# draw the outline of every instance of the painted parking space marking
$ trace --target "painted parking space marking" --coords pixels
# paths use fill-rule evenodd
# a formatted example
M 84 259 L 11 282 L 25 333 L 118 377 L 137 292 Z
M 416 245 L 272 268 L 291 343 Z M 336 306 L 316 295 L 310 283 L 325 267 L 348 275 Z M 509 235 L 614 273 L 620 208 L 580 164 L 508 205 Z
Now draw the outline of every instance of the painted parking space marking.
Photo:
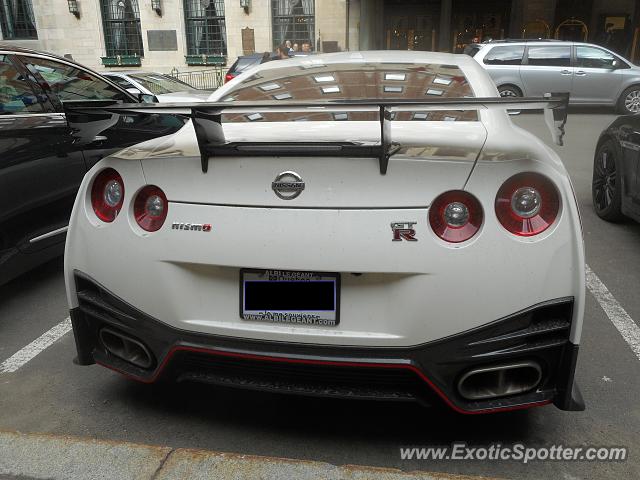
M 589 290 L 596 299 L 607 316 L 611 321 L 639 360 L 640 360 L 640 328 L 623 308 L 596 274 L 586 264 L 586 283 Z
M 23 348 L 6 360 L 0 364 L 0 373 L 11 373 L 15 372 L 70 331 L 72 328 L 70 317 L 67 318 L 50 329 L 28 345 Z

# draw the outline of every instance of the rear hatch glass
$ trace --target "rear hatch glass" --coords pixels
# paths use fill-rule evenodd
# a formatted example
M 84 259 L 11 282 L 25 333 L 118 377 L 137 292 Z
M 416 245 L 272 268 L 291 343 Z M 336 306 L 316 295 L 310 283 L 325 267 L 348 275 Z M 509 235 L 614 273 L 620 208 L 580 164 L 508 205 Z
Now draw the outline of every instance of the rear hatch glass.
M 456 98 L 473 97 L 474 93 L 467 79 L 459 67 L 455 65 L 439 64 L 392 63 L 326 64 L 315 61 L 305 65 L 262 70 L 245 79 L 224 97 L 222 101 L 247 101 L 254 102 L 267 101 L 320 100 L 395 99 Z M 304 115 L 292 113 L 225 115 L 224 120 L 228 122 L 291 121 L 321 121 L 334 120 L 349 121 L 376 120 L 378 116 L 366 112 L 338 113 L 317 113 Z M 435 112 L 400 112 L 392 119 L 398 121 L 477 121 L 477 113 L 473 111 L 439 111 Z

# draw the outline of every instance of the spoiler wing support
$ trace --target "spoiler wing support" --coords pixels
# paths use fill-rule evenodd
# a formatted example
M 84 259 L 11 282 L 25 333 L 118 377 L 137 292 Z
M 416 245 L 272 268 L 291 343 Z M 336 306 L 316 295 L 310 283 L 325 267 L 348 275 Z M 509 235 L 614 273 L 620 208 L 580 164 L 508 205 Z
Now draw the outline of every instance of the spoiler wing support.
M 209 157 L 208 153 L 209 147 L 224 146 L 226 143 L 222 126 L 222 113 L 218 110 L 207 111 L 194 108 L 191 111 L 191 118 L 196 134 L 199 149 L 201 156 L 201 168 L 203 173 L 207 173 Z
M 560 102 L 560 104 L 552 108 L 544 108 L 544 114 L 545 122 L 551 133 L 553 141 L 556 145 L 563 146 L 563 138 L 565 134 L 565 128 L 568 112 L 568 107 L 570 95 L 569 93 L 550 93 L 545 94 L 544 98 L 549 99 L 553 97 L 557 98 Z
M 391 127 L 392 113 L 386 106 L 380 106 L 379 117 L 381 128 L 380 140 L 379 165 L 381 175 L 386 175 L 390 157 L 396 153 L 400 149 L 400 145 L 393 144 L 391 138 Z

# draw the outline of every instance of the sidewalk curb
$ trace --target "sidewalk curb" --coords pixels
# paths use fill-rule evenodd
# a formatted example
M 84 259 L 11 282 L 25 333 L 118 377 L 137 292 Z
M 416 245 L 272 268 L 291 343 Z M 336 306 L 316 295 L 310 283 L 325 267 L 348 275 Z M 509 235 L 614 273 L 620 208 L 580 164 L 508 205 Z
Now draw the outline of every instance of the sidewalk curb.
M 253 479 L 276 480 L 360 480 L 369 479 L 392 480 L 490 480 L 486 477 L 462 476 L 423 472 L 404 472 L 394 469 L 350 465 L 338 466 L 322 462 L 235 454 L 193 449 L 163 447 L 49 434 L 29 434 L 0 430 L 0 475 L 12 475 L 51 480 L 150 480 L 205 479 L 228 480 Z

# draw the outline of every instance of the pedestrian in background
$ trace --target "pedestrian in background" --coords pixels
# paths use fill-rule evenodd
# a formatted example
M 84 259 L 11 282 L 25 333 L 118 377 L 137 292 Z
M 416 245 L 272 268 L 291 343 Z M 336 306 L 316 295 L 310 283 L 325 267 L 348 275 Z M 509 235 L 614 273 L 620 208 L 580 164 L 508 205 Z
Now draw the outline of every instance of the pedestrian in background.
M 288 49 L 288 53 L 292 53 L 293 52 L 292 43 L 290 40 L 285 40 L 284 44 Z
M 277 47 L 276 48 L 276 59 L 286 59 L 290 58 L 289 53 L 290 48 L 285 45 L 287 44 L 282 44 Z
M 612 23 L 607 23 L 605 27 L 605 31 L 600 34 L 595 42 L 607 48 L 612 48 L 613 46 L 614 34 L 613 30 L 614 24 Z

